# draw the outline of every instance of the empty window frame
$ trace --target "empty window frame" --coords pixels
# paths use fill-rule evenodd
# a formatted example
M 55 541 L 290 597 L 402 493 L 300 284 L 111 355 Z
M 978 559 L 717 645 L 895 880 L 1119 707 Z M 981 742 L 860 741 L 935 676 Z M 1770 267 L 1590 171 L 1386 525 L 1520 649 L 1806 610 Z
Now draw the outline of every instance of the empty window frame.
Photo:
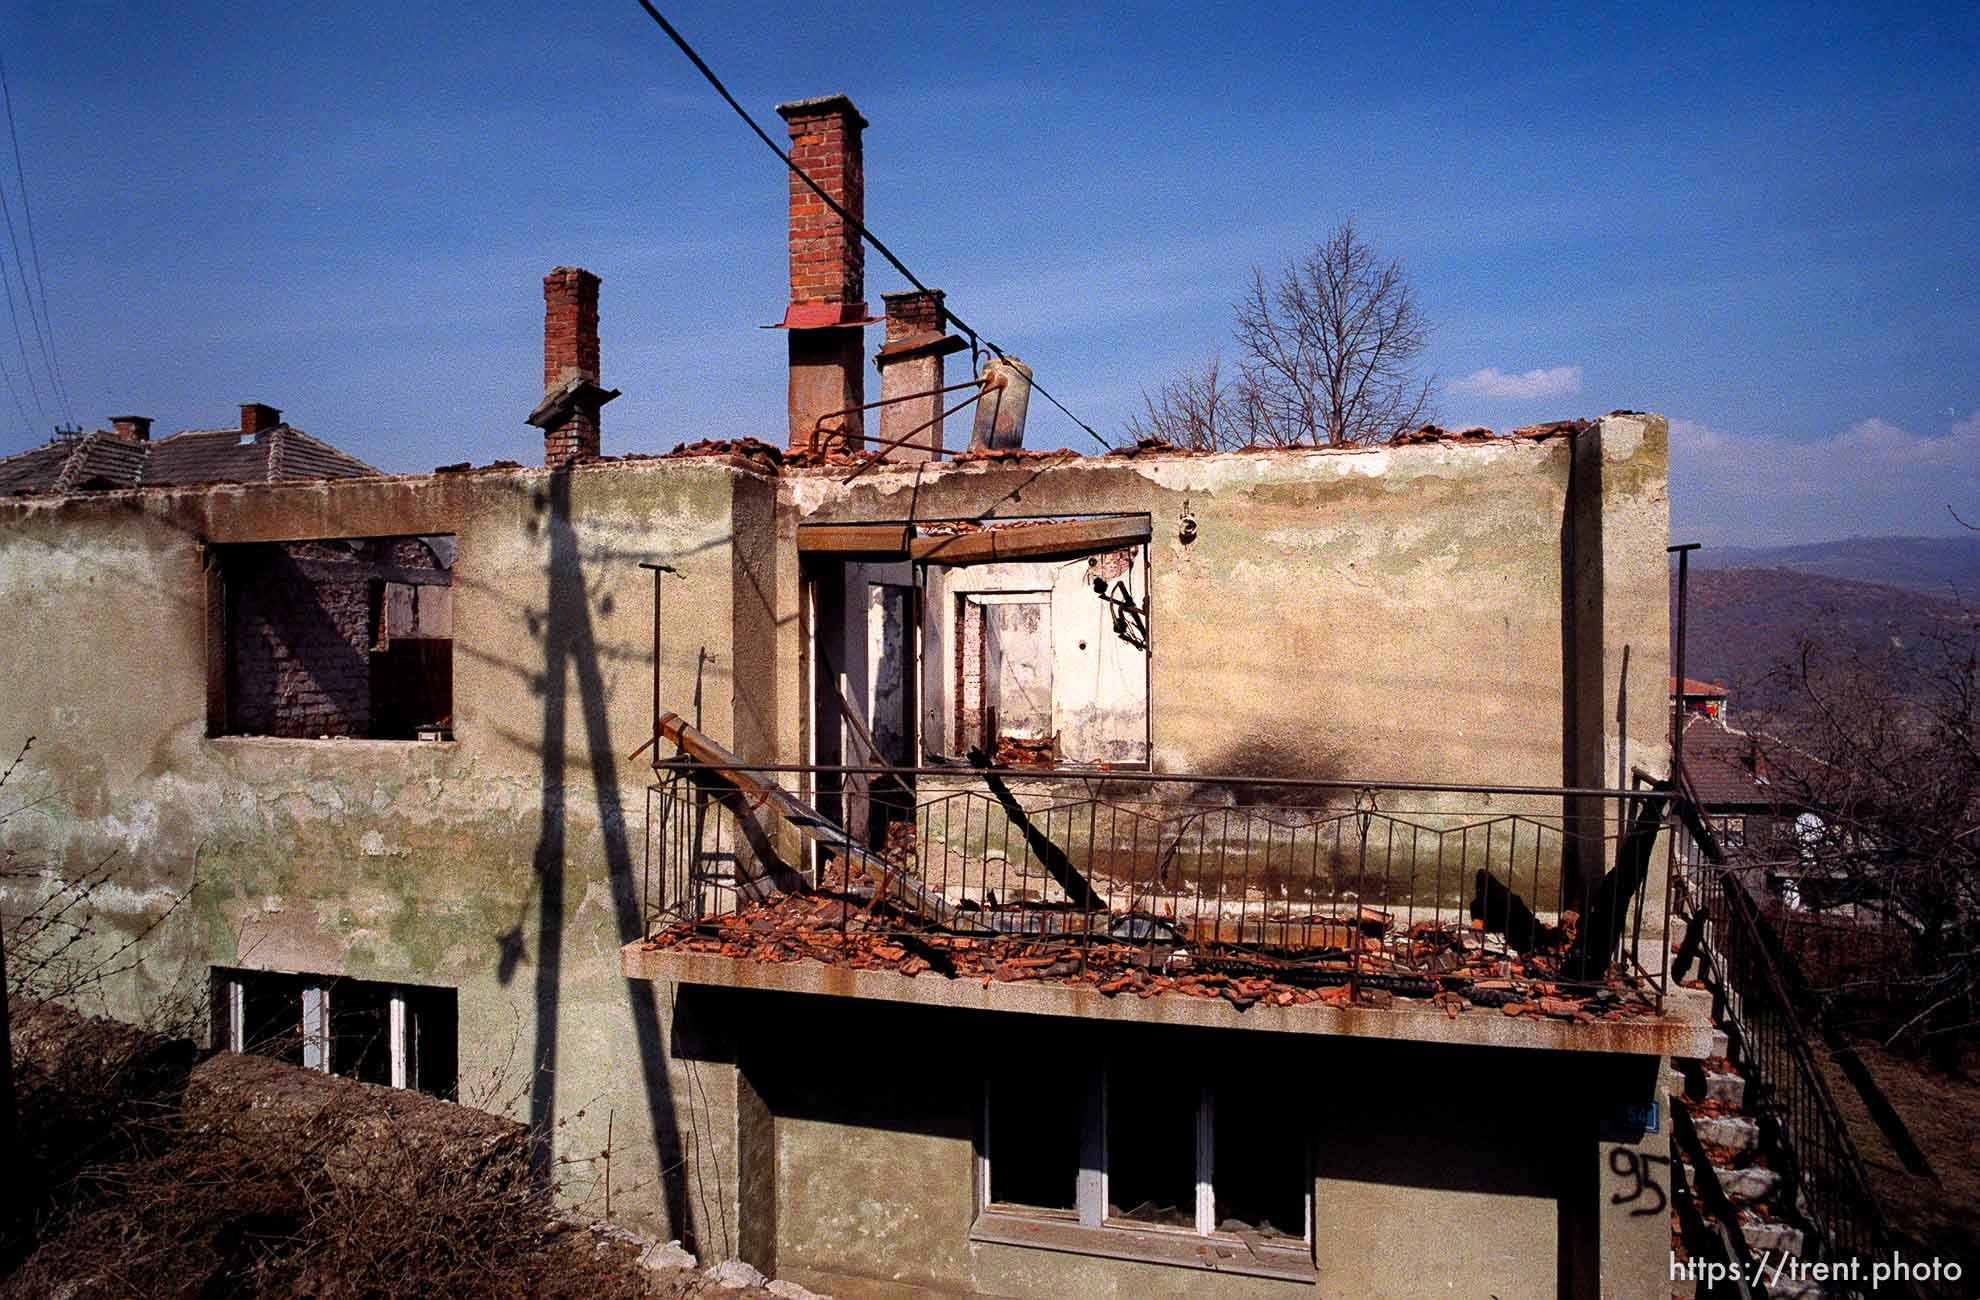
M 1312 1177 L 1306 1128 L 1296 1114 L 1262 1108 L 1240 1068 L 1204 1074 L 1178 1068 L 1174 1055 L 1118 1056 L 1074 1075 L 1016 1067 L 992 1076 L 986 1086 L 978 1164 L 978 1201 L 986 1215 L 1059 1221 L 1095 1229 L 1139 1230 L 1239 1240 L 1290 1262 L 1311 1257 Z
M 1131 546 L 1074 558 L 957 565 L 923 564 L 924 733 L 933 757 L 959 762 L 974 748 L 1007 765 L 1144 765 L 1148 756 L 1148 665 L 1149 629 L 1145 546 Z
M 457 1077 L 457 1003 L 454 989 L 276 972 L 216 969 L 213 978 L 214 1043 L 222 1049 L 274 1056 L 295 1065 L 381 1085 L 411 1089 L 449 1099 L 455 1097 Z
M 215 733 L 300 738 L 443 739 L 451 735 L 454 537 L 447 535 L 237 544 L 218 548 L 220 644 L 225 649 L 212 727 Z

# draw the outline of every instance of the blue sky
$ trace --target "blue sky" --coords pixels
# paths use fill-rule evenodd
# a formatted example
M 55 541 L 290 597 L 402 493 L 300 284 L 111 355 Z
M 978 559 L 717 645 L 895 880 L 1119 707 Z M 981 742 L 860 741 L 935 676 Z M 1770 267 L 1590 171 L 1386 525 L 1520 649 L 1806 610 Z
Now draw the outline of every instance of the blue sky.
M 1442 379 L 1441 422 L 1499 427 L 1620 408 L 1661 410 L 1674 420 L 1673 511 L 1677 539 L 1741 543 L 1957 530 L 1946 506 L 1980 516 L 1980 21 L 1971 5 L 1812 8 L 1165 5 L 1129 7 L 722 5 L 676 0 L 661 7 L 769 128 L 779 100 L 844 90 L 867 115 L 868 223 L 970 322 L 1035 367 L 1042 381 L 1100 431 L 1116 437 L 1144 389 L 1229 342 L 1230 305 L 1251 265 L 1283 262 L 1352 214 L 1368 241 L 1404 262 L 1436 327 L 1425 361 Z M 579 4 L 144 5 L 14 0 L 0 28 L 59 365 L 75 419 L 87 429 L 125 412 L 155 416 L 160 430 L 227 425 L 250 399 L 392 471 L 541 454 L 522 418 L 540 396 L 541 276 L 552 264 L 580 263 L 604 276 L 602 310 L 607 452 L 664 450 L 684 439 L 745 434 L 781 439 L 783 400 L 782 314 L 785 186 L 777 165 L 631 0 Z M 0 391 L 0 454 L 42 441 L 63 411 L 46 390 L 36 411 L 9 325 L 0 322 L 0 354 L 29 411 L 25 421 Z M 1086 435 L 1046 407 L 1032 417 L 1033 443 L 1086 446 Z M 868 299 L 901 282 L 869 256 Z M 29 368 L 49 387 L 30 333 Z

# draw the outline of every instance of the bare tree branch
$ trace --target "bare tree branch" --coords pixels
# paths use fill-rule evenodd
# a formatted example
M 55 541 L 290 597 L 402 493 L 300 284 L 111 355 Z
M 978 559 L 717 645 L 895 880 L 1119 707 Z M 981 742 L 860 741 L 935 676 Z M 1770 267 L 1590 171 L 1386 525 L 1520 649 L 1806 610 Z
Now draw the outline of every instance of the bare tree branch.
M 1429 328 L 1399 262 L 1383 260 L 1361 239 L 1350 218 L 1302 258 L 1290 260 L 1274 278 L 1256 267 L 1233 310 L 1239 357 L 1235 379 L 1226 375 L 1217 357 L 1144 396 L 1145 414 L 1129 420 L 1128 431 L 1136 437 L 1157 437 L 1191 448 L 1334 446 L 1383 442 L 1422 425 L 1434 394 L 1434 379 L 1416 375 L 1416 362 L 1427 342 Z

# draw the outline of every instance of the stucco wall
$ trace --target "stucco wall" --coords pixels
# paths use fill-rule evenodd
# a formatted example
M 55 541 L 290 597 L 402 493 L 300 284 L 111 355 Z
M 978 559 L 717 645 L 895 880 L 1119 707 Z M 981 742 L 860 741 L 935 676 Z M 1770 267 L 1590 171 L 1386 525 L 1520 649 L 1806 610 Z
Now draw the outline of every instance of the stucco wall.
M 144 492 L 0 503 L 0 637 L 8 670 L 3 739 L 37 738 L 10 791 L 38 801 L 0 829 L 22 862 L 74 873 L 114 852 L 114 883 L 94 903 L 126 934 L 183 900 L 142 947 L 139 965 L 107 990 L 113 1010 L 135 1015 L 174 990 L 197 996 L 213 964 L 458 986 L 461 1099 L 543 1123 L 554 1136 L 568 1193 L 601 1201 L 608 1118 L 615 1211 L 658 1230 L 733 1229 L 733 1177 L 689 1178 L 697 1158 L 729 1170 L 726 1140 L 694 1131 L 707 1107 L 729 1110 L 732 1075 L 669 1058 L 667 1041 L 680 1037 L 668 991 L 617 974 L 617 947 L 641 931 L 645 761 L 625 761 L 650 730 L 653 579 L 639 561 L 670 563 L 684 574 L 665 584 L 661 670 L 669 700 L 721 740 L 760 752 L 778 723 L 775 697 L 741 704 L 734 682 L 769 680 L 769 636 L 735 637 L 766 616 L 743 607 L 739 572 L 775 586 L 776 553 L 767 485 L 720 461 L 601 466 L 560 475 L 524 470 L 280 487 Z M 451 743 L 209 737 L 208 594 L 202 543 L 455 533 L 455 741 Z
M 827 472 L 788 473 L 781 483 L 800 523 L 963 518 L 1147 512 L 1154 523 L 1149 555 L 1152 761 L 1159 770 L 1544 785 L 1614 767 L 1621 645 L 1629 642 L 1630 759 L 1655 768 L 1665 759 L 1667 436 L 1661 417 L 1611 417 L 1577 438 L 1190 456 L 963 463 L 936 471 L 867 473 L 849 485 Z M 1591 715 L 1578 772 L 1563 716 L 1582 698 L 1606 702 L 1606 724 Z M 1577 614 L 1596 617 L 1593 658 L 1571 659 Z M 1602 527 L 1573 550 L 1571 494 Z M 1179 535 L 1185 512 L 1198 522 L 1193 542 Z M 1574 443 L 1584 448 L 1578 485 Z
M 1162 770 L 1545 784 L 1613 762 L 1619 640 L 1631 642 L 1629 756 L 1656 769 L 1662 758 L 1665 520 L 1663 423 L 1605 423 L 1581 470 L 1564 440 L 1252 455 L 969 464 L 858 480 L 801 471 L 773 480 L 713 458 L 263 487 L 149 491 L 0 503 L 0 652 L 10 667 L 0 742 L 38 737 L 14 787 L 38 802 L 0 830 L 25 861 L 73 873 L 115 851 L 120 866 L 98 906 L 127 935 L 178 904 L 110 994 L 113 1009 L 134 1016 L 176 989 L 196 996 L 213 964 L 459 987 L 462 1098 L 542 1123 L 555 1139 L 567 1193 L 601 1208 L 608 1122 L 614 1207 L 623 1219 L 730 1255 L 750 1228 L 738 1189 L 776 1184 L 794 1206 L 819 1189 L 776 1183 L 811 1159 L 875 1193 L 872 1215 L 886 1215 L 890 1184 L 953 1165 L 969 1112 L 940 1079 L 955 1033 L 940 1025 L 888 1060 L 925 1093 L 923 1134 L 905 1145 L 866 1135 L 858 1116 L 792 1117 L 790 1161 L 772 1172 L 749 1138 L 761 1108 L 737 1070 L 733 1020 L 754 1014 L 618 975 L 617 948 L 641 929 L 645 766 L 625 758 L 648 734 L 653 649 L 649 560 L 682 570 L 663 581 L 662 702 L 747 757 L 800 762 L 809 755 L 805 598 L 794 537 L 802 521 L 932 518 L 1147 512 L 1153 762 Z M 436 744 L 211 737 L 213 616 L 203 543 L 454 533 L 455 741 Z M 1062 1293 L 1066 1276 L 1097 1287 L 1162 1292 L 1154 1266 L 1050 1262 L 1007 1246 L 958 1246 L 922 1240 L 881 1254 L 912 1270 L 1000 1292 Z M 1595 491 L 1603 528 L 1595 579 L 1565 546 L 1575 496 Z M 1512 1207 L 1517 1234 L 1543 1234 L 1539 1210 Z M 956 1204 L 937 1199 L 920 1212 L 949 1233 Z M 812 1059 L 822 1077 L 848 1060 L 844 1047 Z M 1563 716 L 1589 718 L 1575 751 Z M 1193 543 L 1177 535 L 1185 511 L 1199 522 Z
M 1551 1296 L 1602 1264 L 1605 1294 L 1642 1294 L 1655 1287 L 1665 1224 L 1609 1204 L 1623 1184 L 1604 1174 L 1601 1119 L 1653 1094 L 1656 1059 L 1258 1036 L 1243 1032 L 1104 1026 L 770 993 L 695 991 L 695 997 L 719 1003 L 747 1075 L 769 1115 L 754 1140 L 769 1144 L 774 1172 L 749 1210 L 776 1223 L 765 1264 L 781 1275 L 845 1296 L 969 1293 L 1020 1296 L 1102 1295 Z M 1194 1070 L 1238 1060 L 1288 1141 L 1311 1149 L 1314 1276 L 1302 1283 L 971 1239 L 979 1208 L 974 1166 L 986 1072 L 1019 1064 L 1036 1083 L 1038 1108 L 1078 1105 L 1067 1082 L 1104 1054 L 1143 1051 L 1156 1043 L 1170 1068 L 1122 1081 L 1136 1088 L 1174 1087 Z

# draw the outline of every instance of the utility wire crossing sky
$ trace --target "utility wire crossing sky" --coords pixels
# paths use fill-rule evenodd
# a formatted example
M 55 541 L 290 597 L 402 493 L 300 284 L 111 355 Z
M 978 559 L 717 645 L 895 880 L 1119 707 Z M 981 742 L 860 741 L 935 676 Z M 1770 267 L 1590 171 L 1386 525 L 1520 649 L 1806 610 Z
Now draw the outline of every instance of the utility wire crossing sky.
M 1439 377 L 1438 423 L 1500 427 L 1632 407 L 1673 418 L 1673 516 L 1679 539 L 1721 544 L 1958 531 L 1949 509 L 1980 516 L 1980 26 L 1971 4 L 1674 12 L 1631 6 L 1489 13 L 1472 6 L 1002 6 L 994 11 L 671 1 L 665 14 L 751 116 L 786 100 L 844 91 L 866 115 L 867 218 L 901 263 L 869 266 L 868 295 L 906 286 L 905 267 L 984 326 L 1099 438 L 1117 443 L 1147 390 L 1218 352 L 1233 363 L 1231 308 L 1254 265 L 1270 274 L 1349 217 L 1379 253 L 1401 259 L 1434 329 L 1423 363 Z M 0 14 L 10 158 L 0 160 L 10 341 L 1 333 L 0 455 L 127 413 L 156 417 L 159 431 L 227 425 L 241 401 L 270 402 L 291 422 L 391 471 L 529 455 L 540 388 L 541 275 L 562 263 L 600 273 L 604 382 L 626 392 L 605 414 L 605 452 L 656 451 L 701 437 L 784 436 L 782 316 L 786 181 L 635 0 L 563 8 L 548 39 L 540 6 L 489 0 L 470 26 L 440 7 L 356 3 L 321 9 L 25 1 Z M 1032 444 L 1091 447 L 1074 418 L 1033 407 Z

